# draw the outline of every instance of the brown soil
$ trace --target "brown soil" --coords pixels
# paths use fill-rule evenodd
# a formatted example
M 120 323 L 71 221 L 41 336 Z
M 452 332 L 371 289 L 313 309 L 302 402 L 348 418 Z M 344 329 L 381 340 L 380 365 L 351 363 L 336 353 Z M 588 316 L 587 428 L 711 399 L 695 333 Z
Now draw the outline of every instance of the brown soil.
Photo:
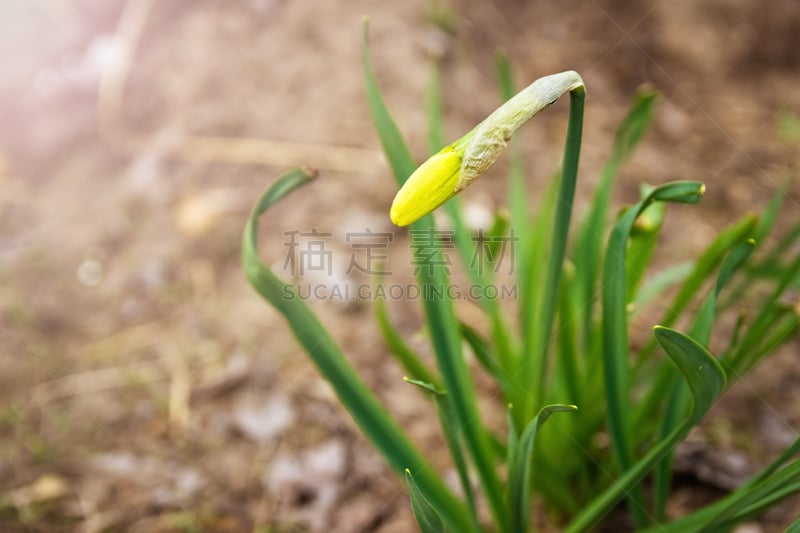
M 431 57 L 443 57 L 447 136 L 460 135 L 498 105 L 493 62 L 496 49 L 507 51 L 520 84 L 552 72 L 575 68 L 585 78 L 588 92 L 578 217 L 610 149 L 611 135 L 639 85 L 648 84 L 662 93 L 653 129 L 624 171 L 615 197 L 619 203 L 636 199 L 639 183 L 700 178 L 709 188 L 702 206 L 671 209 L 657 261 L 664 265 L 689 257 L 741 214 L 761 208 L 797 163 L 798 140 L 780 134 L 778 124 L 786 112 L 800 114 L 800 16 L 795 0 L 751 1 L 546 2 L 441 0 L 408 2 L 247 0 L 232 1 L 6 0 L 0 7 L 0 244 L 0 531 L 410 531 L 414 528 L 403 486 L 371 450 L 285 328 L 285 323 L 248 288 L 239 265 L 239 239 L 246 215 L 256 197 L 282 170 L 301 163 L 320 167 L 321 179 L 274 210 L 263 255 L 278 270 L 285 265 L 287 231 L 329 231 L 337 268 L 322 281 L 351 282 L 344 232 L 393 232 L 386 213 L 395 189 L 370 124 L 360 65 L 361 18 L 370 14 L 372 55 L 379 83 L 417 159 L 426 153 L 424 98 Z M 672 513 L 678 513 L 731 488 L 797 436 L 800 419 L 800 376 L 796 338 L 725 397 L 708 423 L 692 437 L 683 452 Z M 405 384 L 379 338 L 368 303 L 313 302 L 314 307 L 368 381 L 436 464 L 446 468 L 446 456 L 430 406 Z M 567 112 L 561 103 L 523 130 L 531 188 L 544 182 L 558 164 Z M 464 194 L 476 221 L 502 199 L 502 164 Z M 391 307 L 396 322 L 422 350 L 419 313 L 412 301 Z M 754 531 L 781 531 L 798 513 L 797 501 L 776 508 L 751 525 Z M 799 195 L 791 194 L 780 226 L 797 221 Z M 407 277 L 411 268 L 404 257 L 397 268 Z

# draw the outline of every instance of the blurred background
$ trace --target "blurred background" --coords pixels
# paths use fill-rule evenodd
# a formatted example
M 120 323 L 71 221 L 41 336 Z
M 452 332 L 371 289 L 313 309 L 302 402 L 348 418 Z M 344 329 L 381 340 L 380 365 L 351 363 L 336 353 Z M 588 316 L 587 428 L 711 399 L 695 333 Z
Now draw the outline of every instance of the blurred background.
M 276 208 L 263 230 L 265 259 L 278 270 L 287 266 L 287 231 L 332 232 L 332 250 L 345 258 L 344 231 L 392 232 L 399 247 L 407 238 L 387 220 L 395 186 L 373 133 L 364 96 L 361 51 L 361 17 L 369 14 L 373 64 L 384 95 L 418 161 L 427 155 L 424 99 L 433 61 L 443 69 L 447 139 L 458 138 L 500 103 L 493 69 L 497 49 L 508 53 L 520 86 L 549 73 L 575 68 L 586 80 L 588 95 L 577 212 L 579 216 L 609 152 L 614 132 L 637 88 L 645 84 L 662 92 L 653 129 L 624 171 L 615 195 L 619 204 L 637 199 L 639 183 L 699 179 L 709 188 L 701 207 L 670 207 L 658 260 L 664 264 L 690 257 L 739 215 L 762 208 L 797 163 L 800 137 L 800 12 L 796 0 L 712 0 L 640 1 L 411 0 L 406 2 L 275 0 L 2 0 L 0 15 L 0 531 L 413 531 L 404 489 L 364 441 L 278 317 L 246 284 L 239 265 L 239 240 L 250 205 L 277 174 L 300 163 L 320 168 L 320 179 Z M 713 419 L 685 447 L 673 513 L 730 489 L 796 437 L 800 416 L 800 376 L 797 339 L 726 395 Z M 370 302 L 311 302 L 357 367 L 436 463 L 447 469 L 432 409 L 405 385 L 375 330 Z M 530 186 L 545 182 L 559 164 L 567 107 L 561 102 L 523 129 Z M 503 161 L 464 195 L 471 222 L 479 224 L 503 199 Z M 398 325 L 424 350 L 415 303 L 398 301 L 392 312 Z M 746 531 L 777 531 L 798 507 L 778 507 Z M 797 188 L 787 202 L 783 217 L 800 217 Z M 356 275 L 343 267 L 325 275 L 346 284 Z M 408 260 L 398 262 L 397 275 L 411 277 Z

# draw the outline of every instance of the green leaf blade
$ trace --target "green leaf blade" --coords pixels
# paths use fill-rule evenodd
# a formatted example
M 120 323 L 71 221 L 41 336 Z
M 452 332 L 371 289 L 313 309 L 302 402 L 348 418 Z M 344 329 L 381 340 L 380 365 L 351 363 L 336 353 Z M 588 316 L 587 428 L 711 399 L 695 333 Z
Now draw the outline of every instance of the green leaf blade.
M 719 364 L 707 350 L 694 340 L 679 332 L 662 326 L 656 326 L 654 330 L 658 341 L 678 368 L 692 392 L 693 406 L 689 417 L 667 437 L 651 448 L 649 452 L 634 465 L 627 469 L 610 487 L 594 500 L 570 523 L 564 532 L 573 533 L 585 531 L 595 525 L 604 515 L 654 468 L 689 432 L 706 413 L 725 386 L 726 376 Z M 664 526 L 659 524 L 658 531 L 662 530 Z
M 495 521 L 503 532 L 508 518 L 504 514 L 505 505 L 499 480 L 493 460 L 494 454 L 479 414 L 475 392 L 462 352 L 459 329 L 452 300 L 447 297 L 445 288 L 449 285 L 448 274 L 441 265 L 435 265 L 433 269 L 419 268 L 418 281 L 421 287 L 434 288 L 422 299 L 423 309 L 437 362 L 452 410 L 456 431 L 463 432 L 465 445 L 472 458 Z M 415 169 L 414 161 L 404 141 L 381 96 L 369 59 L 368 36 L 368 26 L 365 20 L 363 46 L 363 61 L 366 79 L 367 95 L 374 124 L 397 182 L 401 186 Z M 414 230 L 435 231 L 433 217 L 429 214 L 413 223 Z M 462 524 L 469 515 L 466 511 L 461 518 Z M 471 530 L 468 524 L 462 529 Z
M 409 492 L 412 509 L 416 520 L 422 533 L 441 533 L 444 531 L 442 522 L 439 516 L 422 493 L 414 480 L 410 469 L 406 469 L 404 476 Z
M 641 140 L 649 127 L 653 115 L 658 94 L 652 91 L 644 91 L 636 95 L 633 106 L 617 130 L 610 158 L 603 170 L 588 213 L 581 223 L 576 237 L 574 259 L 575 263 L 580 266 L 576 280 L 576 288 L 579 293 L 584 310 L 582 319 L 584 335 L 584 349 L 589 347 L 589 336 L 592 330 L 594 293 L 598 277 L 598 267 L 602 260 L 602 248 L 606 235 L 605 229 L 607 222 L 612 186 L 618 174 L 619 169 Z
M 661 326 L 656 326 L 653 331 L 658 341 L 678 368 L 685 379 L 692 393 L 694 405 L 690 419 L 692 426 L 701 419 L 710 408 L 716 398 L 724 389 L 726 382 L 726 375 L 719 363 L 705 348 L 692 338 L 669 328 Z
M 402 472 L 410 466 L 420 472 L 419 481 L 431 501 L 450 524 L 463 531 L 474 531 L 469 521 L 467 508 L 456 498 L 430 466 L 349 363 L 339 347 L 311 310 L 294 292 L 291 287 L 272 272 L 260 259 L 257 246 L 257 221 L 275 203 L 313 178 L 313 173 L 303 169 L 297 169 L 284 174 L 260 197 L 247 221 L 242 239 L 242 263 L 247 279 L 256 291 L 284 316 L 297 340 L 332 387 L 340 401 L 367 437 L 397 472 Z
M 533 460 L 534 443 L 537 433 L 541 427 L 553 413 L 574 411 L 578 408 L 573 405 L 554 404 L 543 407 L 525 429 L 513 448 L 513 455 L 509 460 L 509 498 L 511 521 L 511 532 L 516 533 L 526 533 L 529 529 L 531 476 Z
M 384 302 L 380 299 L 376 301 L 375 310 L 379 328 L 388 347 L 397 360 L 410 375 L 414 379 L 438 385 L 439 381 L 410 346 L 404 340 L 402 336 L 390 321 L 386 307 Z
M 368 20 L 366 18 L 363 24 L 363 65 L 366 83 L 366 93 L 373 123 L 383 149 L 397 182 L 400 187 L 416 168 L 413 158 L 394 120 L 389 112 L 378 87 L 369 57 L 368 36 Z

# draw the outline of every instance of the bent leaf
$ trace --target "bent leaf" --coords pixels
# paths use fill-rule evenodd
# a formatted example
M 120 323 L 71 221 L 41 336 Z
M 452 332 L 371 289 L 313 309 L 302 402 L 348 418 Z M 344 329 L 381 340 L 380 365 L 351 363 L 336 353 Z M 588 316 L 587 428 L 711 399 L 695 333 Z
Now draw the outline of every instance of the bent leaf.
M 680 442 L 706 413 L 725 386 L 726 376 L 720 365 L 708 351 L 694 340 L 679 332 L 662 326 L 655 326 L 654 332 L 658 341 L 678 368 L 685 380 L 692 394 L 693 404 L 689 417 L 666 438 L 653 447 L 644 457 L 631 467 L 570 523 L 564 532 L 573 533 L 585 531 L 593 526 L 649 472 L 668 453 Z
M 539 429 L 554 412 L 576 411 L 577 407 L 573 405 L 566 405 L 554 404 L 542 408 L 534 419 L 529 423 L 518 442 L 514 442 L 513 448 L 509 447 L 509 498 L 512 527 L 511 531 L 518 533 L 523 533 L 529 530 L 530 495 L 533 448 L 536 435 Z M 513 419 L 509 421 L 510 436 L 514 437 Z
M 259 199 L 247 221 L 242 240 L 242 262 L 247 279 L 256 291 L 286 318 L 292 331 L 321 373 L 332 386 L 337 396 L 359 427 L 398 473 L 411 466 L 419 473 L 418 480 L 431 502 L 442 514 L 447 522 L 462 531 L 475 531 L 468 519 L 468 511 L 430 467 L 399 426 L 389 415 L 376 397 L 354 370 L 330 335 L 307 305 L 298 297 L 292 286 L 287 284 L 272 272 L 259 258 L 257 244 L 257 223 L 259 218 L 270 207 L 290 192 L 307 183 L 315 176 L 310 170 L 296 169 L 281 176 Z
M 657 339 L 685 379 L 691 391 L 694 403 L 691 414 L 684 426 L 688 425 L 693 426 L 702 418 L 725 387 L 726 377 L 722 368 L 714 357 L 701 345 L 693 339 L 675 330 L 660 326 L 655 326 L 654 332 Z

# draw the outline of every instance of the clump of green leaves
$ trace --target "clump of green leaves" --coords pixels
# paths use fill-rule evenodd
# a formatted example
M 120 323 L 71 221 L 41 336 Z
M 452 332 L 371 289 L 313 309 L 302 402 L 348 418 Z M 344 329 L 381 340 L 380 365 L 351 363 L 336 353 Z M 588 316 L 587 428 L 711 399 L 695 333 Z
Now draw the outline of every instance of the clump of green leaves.
M 258 292 L 286 317 L 289 326 L 366 436 L 407 483 L 413 511 L 422 532 L 528 531 L 532 496 L 537 493 L 568 532 L 586 531 L 597 525 L 614 506 L 624 499 L 637 528 L 658 531 L 724 531 L 757 515 L 800 488 L 800 439 L 748 482 L 720 500 L 671 522 L 666 517 L 673 450 L 705 415 L 719 395 L 799 330 L 798 309 L 785 301 L 786 291 L 800 280 L 800 223 L 769 249 L 761 245 L 770 235 L 788 190 L 788 183 L 758 217 L 747 215 L 722 231 L 695 260 L 646 276 L 669 203 L 697 204 L 706 190 L 701 182 L 679 181 L 643 188 L 641 199 L 611 220 L 611 192 L 617 174 L 649 127 L 657 97 L 652 91 L 641 92 L 616 133 L 610 157 L 602 172 L 588 212 L 569 239 L 581 141 L 584 90 L 570 91 L 570 115 L 562 168 L 535 211 L 530 211 L 519 146 L 512 143 L 508 190 L 510 222 L 499 215 L 492 229 L 514 227 L 519 240 L 515 271 L 519 288 L 516 316 L 508 317 L 494 299 L 480 301 L 490 333 L 485 337 L 459 320 L 456 307 L 443 290 L 421 301 L 437 368 L 429 368 L 396 330 L 382 301 L 376 308 L 379 327 L 390 349 L 410 377 L 406 380 L 432 399 L 462 485 L 462 497 L 454 494 L 354 370 L 313 312 L 298 298 L 286 298 L 294 290 L 258 260 L 256 223 L 269 207 L 313 178 L 301 168 L 282 175 L 258 201 L 246 225 L 242 257 L 247 277 Z M 417 167 L 382 98 L 369 61 L 365 29 L 364 62 L 368 101 L 375 127 L 399 187 Z M 462 346 L 469 346 L 484 371 L 494 378 L 508 408 L 507 434 L 493 435 L 482 421 L 474 383 Z M 670 293 L 672 298 L 649 343 L 634 351 L 629 340 L 630 316 Z M 455 243 L 474 284 L 492 284 L 493 273 L 470 264 L 469 235 L 462 220 L 458 196 L 444 205 L 455 230 Z M 442 147 L 440 72 L 435 68 L 428 99 L 431 152 Z M 721 352 L 713 355 L 708 350 L 720 314 L 745 301 L 752 309 L 740 315 Z M 446 287 L 450 281 L 444 268 L 423 268 L 418 271 L 420 285 Z M 513 81 L 507 60 L 497 60 L 503 99 L 511 98 Z M 433 216 L 427 215 L 412 225 L 415 230 L 434 230 Z M 477 478 L 482 498 L 473 490 L 472 477 Z M 600 434 L 607 435 L 608 445 L 597 444 Z M 748 292 L 759 286 L 760 300 Z M 478 502 L 485 502 L 488 513 L 481 513 Z M 543 424 L 555 413 L 558 423 Z

